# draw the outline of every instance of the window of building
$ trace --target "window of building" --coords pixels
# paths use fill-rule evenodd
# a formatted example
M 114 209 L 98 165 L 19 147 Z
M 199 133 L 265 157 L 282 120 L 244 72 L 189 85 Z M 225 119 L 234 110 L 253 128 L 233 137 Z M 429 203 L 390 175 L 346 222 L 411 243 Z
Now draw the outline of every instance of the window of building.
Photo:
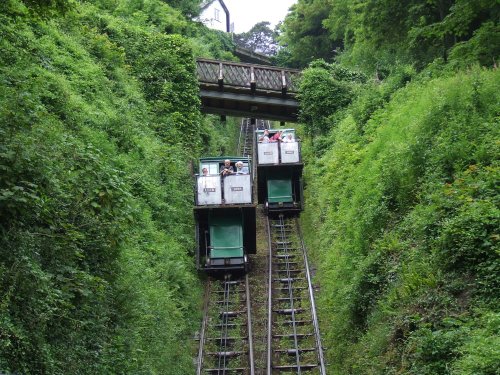
M 214 12 L 214 18 L 216 21 L 220 21 L 220 10 L 215 8 L 214 10 L 215 14 Z

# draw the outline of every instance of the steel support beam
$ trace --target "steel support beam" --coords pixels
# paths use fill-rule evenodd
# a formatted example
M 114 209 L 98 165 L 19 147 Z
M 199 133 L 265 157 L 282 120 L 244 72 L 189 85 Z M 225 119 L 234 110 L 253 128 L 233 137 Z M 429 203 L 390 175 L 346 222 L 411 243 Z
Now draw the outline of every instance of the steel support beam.
M 298 113 L 298 104 L 297 100 L 290 98 L 268 97 L 239 93 L 205 90 L 200 90 L 200 96 L 202 103 L 202 112 L 216 114 L 222 114 L 234 116 L 244 116 L 254 118 L 263 118 L 273 120 L 292 122 L 296 122 Z

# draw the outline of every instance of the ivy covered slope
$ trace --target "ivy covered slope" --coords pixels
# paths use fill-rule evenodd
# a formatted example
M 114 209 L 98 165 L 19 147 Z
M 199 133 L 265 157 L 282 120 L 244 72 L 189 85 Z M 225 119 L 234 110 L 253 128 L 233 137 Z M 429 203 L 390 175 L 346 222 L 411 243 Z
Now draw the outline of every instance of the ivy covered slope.
M 196 40 L 196 27 L 189 25 L 180 12 L 159 1 L 36 1 L 6 0 L 0 7 L 0 371 L 24 374 L 184 374 L 193 372 L 189 348 L 200 293 L 189 252 L 194 246 L 192 236 L 190 159 L 219 146 L 213 126 L 200 116 L 192 44 L 179 34 L 189 34 Z
M 500 125 L 499 121 L 500 75 L 497 70 L 486 70 L 479 67 L 457 72 L 451 71 L 430 79 L 431 70 L 417 74 L 405 67 L 382 83 L 368 81 L 361 76 L 335 64 L 317 62 L 305 71 L 301 87 L 302 113 L 310 137 L 306 149 L 306 208 L 304 218 L 309 248 L 314 249 L 319 264 L 318 279 L 321 283 L 320 305 L 324 343 L 333 374 L 497 374 L 500 357 L 499 273 L 500 269 L 498 224 L 500 217 L 498 189 Z
M 325 343 L 331 374 L 340 374 L 490 375 L 497 374 L 500 362 L 500 297 L 499 196 L 499 131 L 500 75 L 497 67 L 500 56 L 500 4 L 493 0 L 406 1 L 384 0 L 337 1 L 299 0 L 284 22 L 282 40 L 289 44 L 280 52 L 289 64 L 303 66 L 309 63 L 300 86 L 301 117 L 306 130 L 306 207 L 303 217 L 309 244 L 318 260 L 318 280 L 321 284 L 319 306 Z

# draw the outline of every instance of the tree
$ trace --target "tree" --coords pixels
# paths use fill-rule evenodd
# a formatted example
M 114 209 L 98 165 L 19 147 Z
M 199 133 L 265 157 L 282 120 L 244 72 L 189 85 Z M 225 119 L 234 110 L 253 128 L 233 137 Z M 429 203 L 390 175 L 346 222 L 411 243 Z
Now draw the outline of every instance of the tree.
M 354 96 L 354 87 L 359 84 L 365 82 L 365 77 L 359 73 L 351 71 L 342 67 L 337 64 L 329 64 L 320 59 L 313 62 L 303 72 L 300 84 L 298 97 L 300 104 L 300 111 L 299 120 L 305 124 L 306 133 L 311 136 L 327 134 L 333 124 L 330 117 L 350 104 Z
M 277 42 L 278 32 L 270 28 L 270 22 L 264 21 L 256 24 L 247 32 L 236 34 L 235 33 L 234 40 L 237 46 L 259 53 L 269 56 L 273 56 L 276 55 L 279 47 Z
M 188 17 L 194 17 L 198 15 L 199 15 L 201 8 L 200 9 L 201 0 L 163 0 L 163 1 L 171 6 L 176 8 L 180 10 L 182 13 Z
M 438 58 L 448 62 L 451 52 L 454 62 L 459 62 L 461 53 L 466 55 L 467 65 L 476 61 L 486 65 L 493 65 L 498 59 L 498 49 L 500 5 L 497 0 L 298 0 L 297 4 L 293 6 L 282 27 L 283 35 L 280 39 L 280 44 L 285 47 L 289 56 L 284 56 L 289 65 L 302 67 L 314 59 L 322 58 L 329 62 L 334 58 L 353 67 L 362 67 L 365 71 L 376 72 L 378 77 L 383 76 L 393 70 L 395 66 L 401 63 L 414 65 L 419 70 Z M 453 53 L 455 46 L 459 48 Z
M 299 0 L 297 4 L 292 7 L 281 28 L 283 34 L 280 38 L 280 44 L 285 45 L 290 54 L 289 65 L 297 67 L 305 67 L 311 60 L 322 58 L 329 61 L 334 57 L 336 49 L 342 46 L 342 40 L 332 40 L 328 31 L 323 24 L 330 14 L 331 6 L 328 1 L 320 0 Z

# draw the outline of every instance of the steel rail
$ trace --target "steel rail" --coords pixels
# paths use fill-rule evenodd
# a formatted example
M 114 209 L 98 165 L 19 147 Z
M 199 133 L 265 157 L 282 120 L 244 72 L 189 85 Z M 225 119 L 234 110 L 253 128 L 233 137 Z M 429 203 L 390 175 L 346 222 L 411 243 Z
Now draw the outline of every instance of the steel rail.
M 249 118 L 242 118 L 240 126 L 240 131 L 238 143 L 238 153 L 242 156 L 252 156 L 253 152 L 253 139 L 254 135 L 253 129 L 254 127 Z
M 205 332 L 207 324 L 208 318 L 208 311 L 210 291 L 210 280 L 207 280 L 206 288 L 205 292 L 204 301 L 204 310 L 203 317 L 202 326 L 200 334 L 200 341 L 198 354 L 197 375 L 201 375 L 201 371 L 203 364 L 203 352 L 205 337 Z
M 248 119 L 247 118 L 245 122 L 244 139 L 242 152 L 243 156 L 248 156 L 249 141 L 249 137 L 250 133 L 249 131 L 251 127 L 251 121 Z
M 271 228 L 268 215 L 266 217 L 266 223 L 268 239 L 268 250 L 269 254 L 268 261 L 268 310 L 267 339 L 267 375 L 272 375 L 272 253 L 271 232 Z
M 227 356 L 224 354 L 228 352 L 228 325 L 229 319 L 228 315 L 229 309 L 230 285 L 230 275 L 226 274 L 224 277 L 223 285 L 224 287 L 223 308 L 222 313 L 222 323 L 220 327 L 220 343 L 219 347 L 218 368 L 223 370 L 222 374 L 225 374 L 226 370 L 226 364 Z
M 245 121 L 245 119 L 242 119 L 241 122 L 240 127 L 240 131 L 239 135 L 237 148 L 238 152 L 241 152 L 241 140 L 243 132 L 243 125 Z
M 245 151 L 244 149 L 245 156 L 252 156 L 252 160 L 253 159 L 253 155 L 254 135 L 255 137 L 254 129 L 254 125 L 252 124 L 250 119 L 247 119 L 247 125 L 245 143 Z
M 245 276 L 246 289 L 247 319 L 248 344 L 250 368 L 250 375 L 255 375 L 254 361 L 253 340 L 252 322 L 251 317 L 251 303 L 250 298 L 249 281 L 248 272 Z
M 311 312 L 313 320 L 318 357 L 318 359 L 320 366 L 320 372 L 322 375 L 326 375 L 326 369 L 323 350 L 320 333 L 318 320 L 316 310 L 315 300 L 314 296 L 309 265 L 305 244 L 303 238 L 301 227 L 298 218 L 295 219 L 296 226 L 300 241 L 305 265 L 306 275 L 308 283 L 308 289 L 310 298 L 311 308 Z

